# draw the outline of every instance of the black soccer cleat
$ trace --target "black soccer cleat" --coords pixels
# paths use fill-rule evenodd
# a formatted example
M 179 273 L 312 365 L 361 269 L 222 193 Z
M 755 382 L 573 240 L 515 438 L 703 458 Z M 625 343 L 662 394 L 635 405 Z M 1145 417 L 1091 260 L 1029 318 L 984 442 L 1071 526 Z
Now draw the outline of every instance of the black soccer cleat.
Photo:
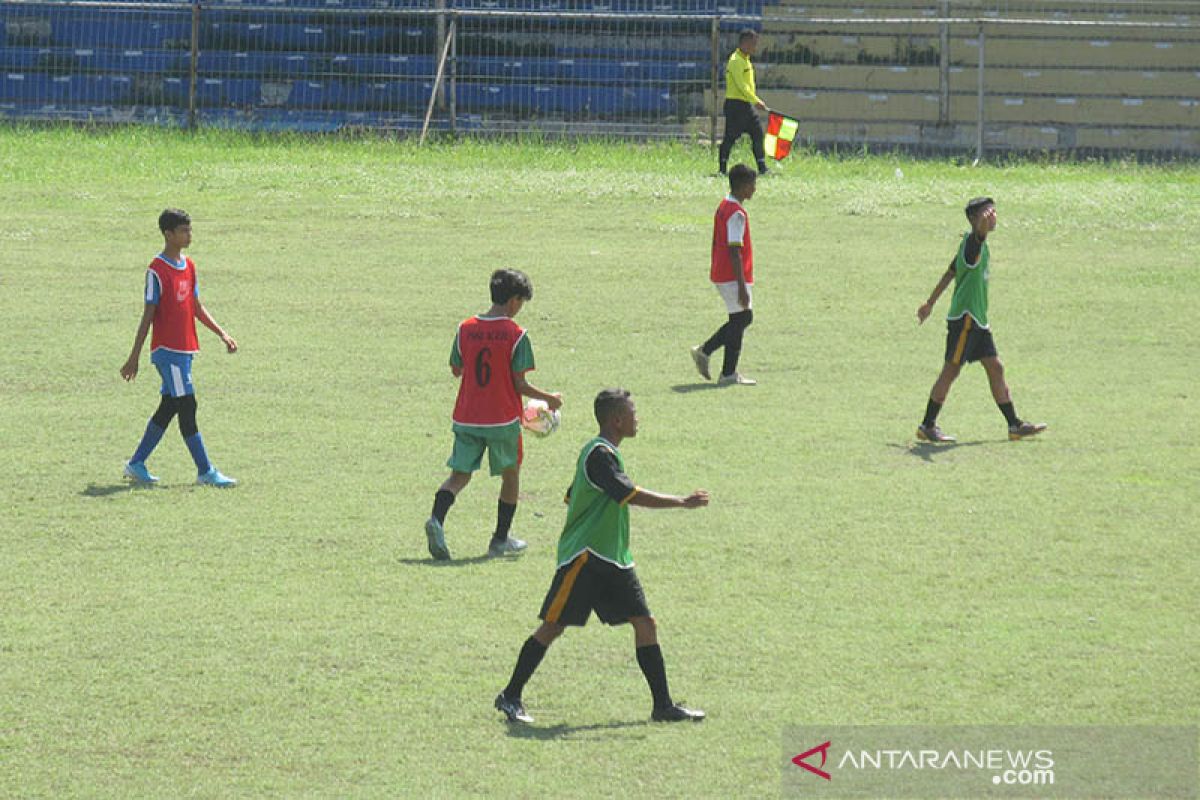
M 652 711 L 652 720 L 658 722 L 673 722 L 688 721 L 699 722 L 705 719 L 705 712 L 698 709 L 691 709 L 680 703 L 676 703 L 671 706 L 656 708 Z
M 533 718 L 525 709 L 520 699 L 512 700 L 508 699 L 502 691 L 496 698 L 494 704 L 496 709 L 504 713 L 507 719 L 511 723 L 522 723 L 526 724 L 534 722 Z

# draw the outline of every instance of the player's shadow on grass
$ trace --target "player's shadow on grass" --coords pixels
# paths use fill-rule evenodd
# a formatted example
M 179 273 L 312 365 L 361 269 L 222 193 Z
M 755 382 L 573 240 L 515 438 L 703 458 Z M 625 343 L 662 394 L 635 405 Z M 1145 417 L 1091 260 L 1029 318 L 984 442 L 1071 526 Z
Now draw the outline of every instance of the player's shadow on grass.
M 985 440 L 970 441 L 938 444 L 923 442 L 914 442 L 902 444 L 888 444 L 893 448 L 902 450 L 929 463 L 934 463 L 937 455 L 944 454 L 956 449 L 964 447 L 973 447 L 992 444 L 996 443 Z
M 104 485 L 91 483 L 79 493 L 86 497 L 106 497 L 117 494 L 141 491 L 151 491 L 163 488 L 155 485 L 148 485 L 124 482 L 116 484 Z
M 410 566 L 421 566 L 441 568 L 464 567 L 492 561 L 502 562 L 510 559 L 492 557 L 486 553 L 478 556 L 463 558 L 453 558 L 449 560 L 436 560 L 431 557 L 417 558 L 399 558 L 399 563 Z
M 585 737 L 591 739 L 626 739 L 631 737 L 614 735 L 617 730 L 628 728 L 644 728 L 652 724 L 647 720 L 617 721 L 584 725 L 570 725 L 562 724 L 542 727 L 534 725 L 522 725 L 507 723 L 507 734 L 514 738 L 547 741 L 565 738 L 580 734 L 596 732 L 598 735 Z M 646 738 L 642 735 L 634 738 Z
M 716 383 L 693 383 L 689 384 L 678 384 L 671 387 L 672 391 L 684 394 L 699 391 L 722 388 Z

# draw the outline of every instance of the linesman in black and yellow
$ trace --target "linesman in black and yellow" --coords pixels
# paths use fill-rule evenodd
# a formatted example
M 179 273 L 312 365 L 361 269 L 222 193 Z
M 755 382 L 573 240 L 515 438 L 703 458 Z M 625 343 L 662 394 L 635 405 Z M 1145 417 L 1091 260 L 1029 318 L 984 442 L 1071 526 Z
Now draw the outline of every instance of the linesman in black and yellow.
M 649 685 L 653 700 L 652 719 L 656 721 L 701 721 L 706 714 L 671 700 L 662 653 L 658 643 L 655 620 L 650 612 L 629 551 L 629 505 L 653 508 L 698 508 L 708 505 L 709 494 L 698 489 L 685 497 L 661 494 L 635 486 L 626 474 L 618 444 L 637 435 L 638 419 L 635 406 L 626 389 L 605 389 L 596 396 L 593 409 L 601 431 L 585 445 L 579 455 L 574 480 L 567 494 L 567 517 L 557 550 L 558 567 L 539 615 L 544 622 L 524 643 L 508 684 L 495 700 L 495 706 L 512 722 L 528 723 L 534 721 L 523 706 L 522 691 L 552 643 L 570 626 L 584 626 L 593 610 L 608 626 L 630 622 L 634 632 L 637 661 Z
M 764 145 L 764 131 L 754 109 L 767 111 L 768 107 L 756 94 L 754 68 L 750 58 L 757 50 L 758 32 L 748 28 L 740 32 L 738 46 L 728 59 L 725 72 L 726 84 L 726 97 L 723 108 L 725 120 L 724 138 L 719 147 L 719 170 L 722 175 L 726 175 L 728 160 L 735 142 L 744 134 L 749 133 L 759 174 L 767 174 Z

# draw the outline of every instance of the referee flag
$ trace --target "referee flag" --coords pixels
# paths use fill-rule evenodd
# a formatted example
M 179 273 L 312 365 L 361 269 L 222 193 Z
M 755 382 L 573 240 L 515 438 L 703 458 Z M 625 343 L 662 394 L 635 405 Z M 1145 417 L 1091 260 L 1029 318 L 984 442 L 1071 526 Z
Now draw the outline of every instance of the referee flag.
M 772 157 L 778 162 L 788 155 L 793 141 L 798 132 L 798 120 L 773 112 L 769 112 L 768 126 L 764 140 L 765 154 Z

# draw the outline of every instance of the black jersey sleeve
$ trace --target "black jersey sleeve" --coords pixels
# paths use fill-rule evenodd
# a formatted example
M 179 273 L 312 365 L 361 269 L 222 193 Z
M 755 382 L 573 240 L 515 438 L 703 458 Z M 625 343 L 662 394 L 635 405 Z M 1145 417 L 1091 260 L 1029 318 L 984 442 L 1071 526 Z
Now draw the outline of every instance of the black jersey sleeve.
M 609 498 L 618 503 L 627 502 L 637 491 L 636 487 L 628 476 L 623 472 L 618 464 L 615 456 L 607 447 L 598 446 L 593 448 L 586 461 L 586 474 L 591 483 L 602 490 Z
M 982 247 L 982 242 L 973 233 L 967 237 L 963 255 L 965 260 L 968 265 L 974 266 L 978 264 Z

